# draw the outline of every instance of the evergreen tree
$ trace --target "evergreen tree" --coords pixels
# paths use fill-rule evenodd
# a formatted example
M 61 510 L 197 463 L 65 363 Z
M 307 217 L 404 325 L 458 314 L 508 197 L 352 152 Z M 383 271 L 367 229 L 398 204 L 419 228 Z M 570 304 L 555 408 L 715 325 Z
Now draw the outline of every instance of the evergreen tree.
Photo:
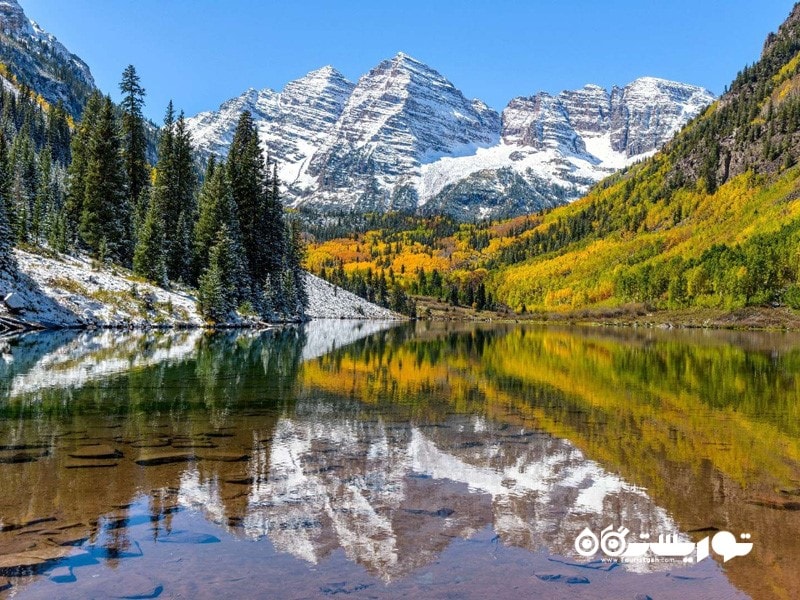
M 198 218 L 194 226 L 193 244 L 194 270 L 199 278 L 209 268 L 211 250 L 218 242 L 220 233 L 223 229 L 231 247 L 235 252 L 236 260 L 230 263 L 228 276 L 234 291 L 230 296 L 237 305 L 249 297 L 250 282 L 241 241 L 240 230 L 236 207 L 227 176 L 227 171 L 223 166 L 215 167 L 215 161 L 211 161 L 207 170 L 207 176 L 200 194 Z
M 54 208 L 54 199 L 55 201 L 52 178 L 53 169 L 49 145 L 43 149 L 39 157 L 39 162 L 37 188 L 31 219 L 31 238 L 34 243 L 40 243 L 44 236 L 47 223 L 51 212 Z
M 145 94 L 145 89 L 141 86 L 140 79 L 133 65 L 129 65 L 123 72 L 120 87 L 123 96 L 121 104 L 122 115 L 121 122 L 122 144 L 122 151 L 128 187 L 128 202 L 132 207 L 137 220 L 141 219 L 148 208 L 148 204 L 145 193 L 150 181 L 150 175 L 146 157 L 147 149 L 147 142 L 143 110 Z
M 304 254 L 304 246 L 301 238 L 299 225 L 296 220 L 292 220 L 288 229 L 286 246 L 287 250 L 284 270 L 287 281 L 286 302 L 289 307 L 289 312 L 294 316 L 302 316 L 308 304 L 308 298 L 305 283 L 305 275 L 302 265 Z
M 155 197 L 151 195 L 145 217 L 139 229 L 139 233 L 133 259 L 133 266 L 134 272 L 160 285 L 165 285 L 167 281 L 166 276 L 166 268 L 164 260 L 164 235 L 162 214 Z
M 198 209 L 198 217 L 195 224 L 193 239 L 193 268 L 195 275 L 195 280 L 207 267 L 210 250 L 216 242 L 217 234 L 223 224 L 227 226 L 229 231 L 238 229 L 238 220 L 230 186 L 224 167 L 216 168 L 216 159 L 212 156 L 208 163 L 205 178 L 199 194 Z
M 11 234 L 13 239 L 14 224 L 13 219 L 12 182 L 12 176 L 8 146 L 3 128 L 0 127 L 0 202 L 3 206 L 7 225 L 11 228 Z
M 195 198 L 196 178 L 194 170 L 193 153 L 190 136 L 182 112 L 176 122 L 172 101 L 170 101 L 161 133 L 154 191 L 161 214 L 165 234 L 165 261 L 168 279 L 173 280 L 192 281 L 192 252 L 191 235 L 196 215 Z
M 194 223 L 196 219 L 196 196 L 197 180 L 194 163 L 194 153 L 190 134 L 187 128 L 183 111 L 176 122 L 174 144 L 174 188 L 169 216 L 169 220 L 165 220 L 165 224 L 170 227 L 174 221 L 174 229 L 167 230 L 176 232 L 168 248 L 167 261 L 167 270 L 171 279 L 188 282 L 192 279 L 192 238 Z
M 47 131 L 45 144 L 51 148 L 52 161 L 66 167 L 71 161 L 70 145 L 72 136 L 67 113 L 60 101 L 50 110 L 47 121 Z
M 208 267 L 200 278 L 198 292 L 201 311 L 205 317 L 214 322 L 221 322 L 227 320 L 237 306 L 240 292 L 237 288 L 237 283 L 234 276 L 240 257 L 241 247 L 230 236 L 226 226 L 223 226 L 218 233 L 216 241 L 210 252 Z
M 88 161 L 88 152 L 93 130 L 96 126 L 103 100 L 98 91 L 90 96 L 83 113 L 83 118 L 72 139 L 71 148 L 72 160 L 68 169 L 68 180 L 65 211 L 68 228 L 69 245 L 75 245 L 78 241 L 78 230 L 82 215 L 86 188 L 85 180 Z
M 30 135 L 30 128 L 26 122 L 14 139 L 11 146 L 10 160 L 12 176 L 11 192 L 14 233 L 17 240 L 22 241 L 29 241 L 30 216 L 32 212 L 36 189 L 37 175 L 34 147 Z
M 85 189 L 79 229 L 82 242 L 94 256 L 110 259 L 125 265 L 130 265 L 133 251 L 130 206 L 128 202 L 118 125 L 110 97 L 106 96 L 89 140 L 84 181 Z
M 0 272 L 8 274 L 16 273 L 16 262 L 12 251 L 13 241 L 13 234 L 9 223 L 6 216 L 5 203 L 0 201 Z
M 277 164 L 273 162 L 272 176 L 267 181 L 264 212 L 263 237 L 261 247 L 263 254 L 264 267 L 267 273 L 276 273 L 281 267 L 282 262 L 281 258 L 290 250 L 286 241 L 286 234 L 287 228 L 285 223 L 283 206 L 280 199 L 279 180 L 277 173 Z
M 243 245 L 249 273 L 255 290 L 259 293 L 269 273 L 279 274 L 283 261 L 283 251 L 273 252 L 272 246 L 283 243 L 285 235 L 283 229 L 278 234 L 268 221 L 267 202 L 267 187 L 264 158 L 260 147 L 256 128 L 249 111 L 244 111 L 241 115 L 236 128 L 229 152 L 227 166 L 233 197 L 237 207 Z

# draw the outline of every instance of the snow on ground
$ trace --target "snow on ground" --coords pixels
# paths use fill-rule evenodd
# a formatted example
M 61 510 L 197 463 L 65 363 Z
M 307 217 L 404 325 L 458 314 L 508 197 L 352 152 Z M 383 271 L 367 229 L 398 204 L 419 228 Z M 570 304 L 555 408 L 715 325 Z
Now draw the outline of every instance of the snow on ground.
M 80 327 L 84 326 L 107 327 L 201 326 L 204 322 L 198 308 L 196 299 L 190 292 L 179 289 L 169 291 L 146 282 L 121 268 L 101 265 L 87 258 L 52 254 L 48 256 L 15 250 L 20 273 L 14 277 L 0 276 L 0 299 L 13 292 L 16 301 L 22 308 L 12 316 L 27 322 L 58 327 Z M 346 319 L 399 320 L 404 318 L 388 310 L 377 306 L 309 274 L 307 278 L 309 301 L 308 317 L 319 319 Z
M 306 315 L 313 319 L 358 319 L 381 320 L 402 320 L 406 318 L 385 308 L 382 308 L 313 275 L 307 273 L 306 282 L 309 303 Z
M 594 157 L 598 164 L 592 164 L 590 155 L 573 155 L 565 156 L 562 150 L 550 148 L 535 151 L 524 147 L 502 143 L 490 148 L 479 148 L 473 155 L 454 157 L 443 157 L 433 162 L 421 166 L 416 186 L 419 193 L 421 207 L 449 185 L 457 183 L 477 172 L 485 170 L 497 170 L 511 166 L 519 173 L 529 173 L 548 181 L 569 188 L 574 185 L 570 180 L 563 177 L 560 173 L 565 169 L 570 171 L 572 177 L 580 177 L 595 181 L 634 161 L 617 156 L 610 148 L 606 150 L 604 140 L 599 138 L 595 150 L 604 152 L 600 158 Z M 613 160 L 613 166 L 600 162 L 607 159 Z
M 61 255 L 44 256 L 15 249 L 20 273 L 15 280 L 0 279 L 0 293 L 4 296 L 10 292 L 19 297 L 23 307 L 16 316 L 25 321 L 54 326 L 97 326 L 101 327 L 126 326 L 142 327 L 150 325 L 174 326 L 178 325 L 199 326 L 203 324 L 195 298 L 187 292 L 165 290 L 134 277 L 123 269 L 99 265 L 87 258 Z

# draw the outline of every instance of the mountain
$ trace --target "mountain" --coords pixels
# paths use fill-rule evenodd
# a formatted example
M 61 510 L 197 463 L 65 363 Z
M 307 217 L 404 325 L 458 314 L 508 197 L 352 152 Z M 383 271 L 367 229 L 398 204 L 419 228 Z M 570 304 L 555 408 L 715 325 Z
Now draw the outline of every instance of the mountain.
M 312 271 L 355 275 L 390 269 L 409 291 L 467 305 L 485 305 L 487 297 L 518 312 L 552 313 L 591 308 L 609 316 L 644 315 L 655 309 L 685 310 L 683 318 L 694 324 L 737 322 L 760 326 L 781 326 L 797 318 L 787 307 L 800 310 L 800 10 L 799 4 L 778 31 L 768 36 L 760 59 L 740 72 L 721 98 L 706 108 L 656 154 L 596 184 L 583 199 L 540 215 L 530 215 L 492 224 L 443 225 L 440 219 L 422 219 L 396 228 L 378 223 L 362 235 L 330 240 L 310 246 L 307 262 Z M 646 78 L 607 93 L 593 86 L 554 97 L 543 94 L 511 102 L 503 114 L 502 143 L 478 154 L 514 150 L 505 156 L 523 162 L 548 155 L 565 163 L 590 155 L 606 159 L 598 165 L 621 164 L 653 150 L 662 134 L 702 107 L 692 88 Z M 503 184 L 519 199 L 524 182 L 518 168 L 505 168 L 496 179 L 489 170 L 469 175 L 462 196 Z M 500 194 L 488 196 L 478 196 L 508 208 Z M 463 158 L 445 159 L 456 164 L 473 158 Z
M 595 85 L 553 96 L 546 93 L 512 100 L 500 115 L 479 100 L 468 100 L 454 85 L 434 69 L 402 52 L 377 66 L 353 84 L 330 66 L 288 84 L 282 92 L 252 89 L 222 105 L 218 111 L 206 112 L 189 119 L 189 127 L 202 153 L 225 155 L 239 114 L 245 109 L 254 113 L 266 152 L 277 159 L 288 205 L 320 211 L 373 211 L 400 210 L 449 214 L 458 218 L 514 216 L 574 200 L 601 178 L 654 152 L 714 98 L 703 88 L 651 78 L 638 79 L 626 87 L 608 91 Z
M 724 94 L 652 158 L 598 185 L 588 196 L 565 209 L 557 209 L 506 244 L 492 260 L 497 270 L 492 279 L 494 293 L 506 304 L 518 310 L 561 310 L 590 306 L 615 306 L 627 303 L 644 303 L 656 308 L 693 308 L 733 310 L 759 305 L 800 307 L 800 269 L 795 259 L 800 250 L 800 170 L 796 164 L 800 153 L 800 4 L 776 32 L 768 36 L 760 60 L 740 72 Z
M 65 109 L 74 117 L 79 117 L 89 95 L 96 86 L 88 66 L 78 57 L 65 48 L 54 36 L 44 31 L 33 21 L 26 16 L 22 8 L 16 0 L 0 0 L 0 79 L 4 85 L 16 87 L 21 84 L 27 86 L 51 104 L 63 103 Z

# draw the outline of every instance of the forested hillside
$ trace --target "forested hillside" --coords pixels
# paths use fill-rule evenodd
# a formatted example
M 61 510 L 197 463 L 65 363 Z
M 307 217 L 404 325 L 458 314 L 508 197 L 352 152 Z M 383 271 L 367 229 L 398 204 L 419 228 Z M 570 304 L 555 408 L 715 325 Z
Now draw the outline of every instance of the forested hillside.
M 59 104 L 54 106 L 23 85 L 0 87 L 0 248 L 0 265 L 7 271 L 14 271 L 12 245 L 35 251 L 86 254 L 97 261 L 132 269 L 135 274 L 167 288 L 175 282 L 197 289 L 203 314 L 210 322 L 227 322 L 237 313 L 269 320 L 300 318 L 306 303 L 303 273 L 300 266 L 303 250 L 298 227 L 285 220 L 275 173 L 277 165 L 262 154 L 250 113 L 242 113 L 227 162 L 209 161 L 205 173 L 198 172 L 196 156 L 183 114 L 177 114 L 170 102 L 160 134 L 156 164 L 148 161 L 148 126 L 142 113 L 146 93 L 133 66 L 126 68 L 120 84 L 123 99 L 119 106 L 96 90 L 91 93 L 77 124 Z
M 485 296 L 518 312 L 566 310 L 591 306 L 615 306 L 635 302 L 662 308 L 711 307 L 729 310 L 750 305 L 786 304 L 800 309 L 800 204 L 798 159 L 800 135 L 800 10 L 797 6 L 778 32 L 768 37 L 760 61 L 743 69 L 720 100 L 689 124 L 658 155 L 600 183 L 586 197 L 569 206 L 500 223 L 443 226 L 434 219 L 399 228 L 377 228 L 364 234 L 326 241 L 311 247 L 308 266 L 327 275 L 345 272 L 351 279 L 388 269 L 410 290 L 476 304 L 478 292 L 483 287 Z

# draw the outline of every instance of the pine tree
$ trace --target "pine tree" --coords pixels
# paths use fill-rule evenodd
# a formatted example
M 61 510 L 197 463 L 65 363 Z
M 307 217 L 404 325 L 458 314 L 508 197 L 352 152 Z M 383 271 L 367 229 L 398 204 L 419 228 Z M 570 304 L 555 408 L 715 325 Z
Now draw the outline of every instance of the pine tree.
M 196 181 L 191 140 L 182 112 L 176 122 L 172 101 L 170 101 L 161 134 L 154 192 L 160 210 L 165 233 L 165 262 L 169 280 L 193 281 L 191 234 L 196 216 L 195 195 Z
M 224 166 L 216 167 L 215 161 L 210 161 L 206 179 L 200 193 L 199 214 L 194 227 L 193 241 L 194 269 L 199 281 L 200 277 L 209 267 L 211 250 L 218 242 L 220 233 L 223 229 L 236 258 L 229 266 L 228 278 L 235 291 L 231 294 L 236 306 L 249 297 L 250 282 L 241 241 L 240 230 L 236 207 Z
M 0 272 L 7 274 L 12 274 L 16 272 L 16 262 L 12 251 L 13 241 L 13 236 L 11 228 L 6 216 L 5 203 L 0 201 Z
M 196 279 L 207 268 L 209 253 L 216 241 L 217 234 L 223 224 L 227 225 L 230 231 L 232 227 L 232 220 L 236 220 L 236 229 L 238 229 L 238 220 L 230 186 L 224 166 L 216 168 L 216 160 L 213 155 L 208 163 L 204 182 L 199 194 L 198 207 L 198 217 L 195 224 L 193 239 L 193 269 Z
M 85 183 L 89 146 L 93 131 L 96 126 L 103 100 L 98 91 L 90 96 L 83 113 L 83 118 L 74 135 L 71 145 L 72 160 L 68 169 L 66 203 L 65 207 L 69 244 L 73 245 L 77 244 L 79 235 L 79 224 L 81 220 L 86 189 Z
M 11 196 L 13 208 L 12 210 L 15 239 L 22 241 L 29 241 L 30 217 L 32 212 L 36 189 L 37 173 L 33 142 L 30 136 L 30 129 L 29 122 L 26 122 L 14 139 L 11 146 L 10 160 L 12 176 Z
M 174 178 L 175 185 L 169 220 L 165 221 L 166 226 L 174 225 L 175 236 L 171 238 L 171 242 L 167 256 L 167 270 L 171 279 L 186 282 L 192 281 L 192 235 L 197 212 L 196 203 L 197 178 L 195 173 L 194 158 L 191 136 L 187 128 L 183 111 L 176 122 L 174 146 Z
M 131 211 L 128 202 L 118 125 L 110 97 L 106 96 L 89 140 L 84 184 L 85 188 L 79 231 L 83 243 L 94 256 L 107 258 L 125 265 L 130 265 L 133 251 Z
M 291 312 L 296 316 L 303 316 L 308 303 L 308 298 L 305 283 L 305 273 L 302 267 L 304 256 L 304 245 L 301 237 L 299 224 L 296 220 L 292 220 L 288 229 L 288 239 L 286 244 L 287 250 L 285 268 L 291 278 L 293 295 L 286 298 L 291 304 Z
M 200 310 L 204 317 L 214 323 L 223 322 L 230 313 L 230 305 L 226 297 L 224 279 L 219 256 L 222 250 L 219 245 L 215 245 L 212 250 L 210 266 L 199 279 L 198 296 Z
M 145 125 L 142 109 L 144 105 L 145 89 L 141 86 L 140 79 L 133 65 L 129 65 L 123 72 L 120 87 L 123 96 L 121 104 L 122 115 L 121 122 L 122 144 L 122 151 L 128 187 L 128 201 L 137 217 L 141 219 L 148 208 L 148 204 L 145 193 L 150 181 L 149 167 L 147 161 L 147 143 Z
M 166 268 L 164 260 L 164 235 L 163 224 L 160 207 L 158 207 L 155 197 L 151 197 L 148 203 L 148 209 L 144 219 L 139 229 L 139 233 L 133 258 L 133 269 L 135 273 L 160 285 L 166 285 Z
M 31 219 L 31 238 L 34 243 L 40 243 L 44 237 L 46 225 L 49 218 L 50 214 L 54 207 L 54 193 L 52 179 L 52 171 L 53 171 L 50 148 L 47 145 L 41 152 L 39 157 L 37 189 Z
M 283 262 L 282 258 L 289 250 L 286 234 L 287 230 L 282 203 L 280 199 L 279 182 L 277 171 L 277 164 L 273 163 L 272 176 L 268 179 L 265 200 L 263 229 L 264 233 L 262 247 L 264 253 L 265 269 L 267 273 L 275 273 L 279 271 Z
M 253 286 L 254 295 L 260 294 L 268 273 L 278 273 L 282 265 L 283 253 L 271 254 L 269 246 L 274 242 L 273 231 L 267 224 L 265 162 L 260 146 L 256 129 L 250 111 L 244 111 L 241 115 L 229 150 L 227 168 L 233 195 L 238 211 L 242 242 L 245 252 L 248 269 Z M 282 231 L 277 240 L 285 239 Z M 275 267 L 270 269 L 272 263 Z
M 66 110 L 60 100 L 49 112 L 47 122 L 46 145 L 50 147 L 53 162 L 65 166 L 69 164 L 71 160 L 70 144 L 72 135 Z
M 210 252 L 208 267 L 200 278 L 198 294 L 201 310 L 204 316 L 214 322 L 219 322 L 227 320 L 238 304 L 239 291 L 234 276 L 240 257 L 241 247 L 230 237 L 226 226 L 223 226 L 218 233 L 216 241 Z
M 14 219 L 12 195 L 12 176 L 8 146 L 5 134 L 2 128 L 0 128 L 0 202 L 3 206 L 7 225 L 11 228 L 11 234 L 13 237 L 14 225 Z

